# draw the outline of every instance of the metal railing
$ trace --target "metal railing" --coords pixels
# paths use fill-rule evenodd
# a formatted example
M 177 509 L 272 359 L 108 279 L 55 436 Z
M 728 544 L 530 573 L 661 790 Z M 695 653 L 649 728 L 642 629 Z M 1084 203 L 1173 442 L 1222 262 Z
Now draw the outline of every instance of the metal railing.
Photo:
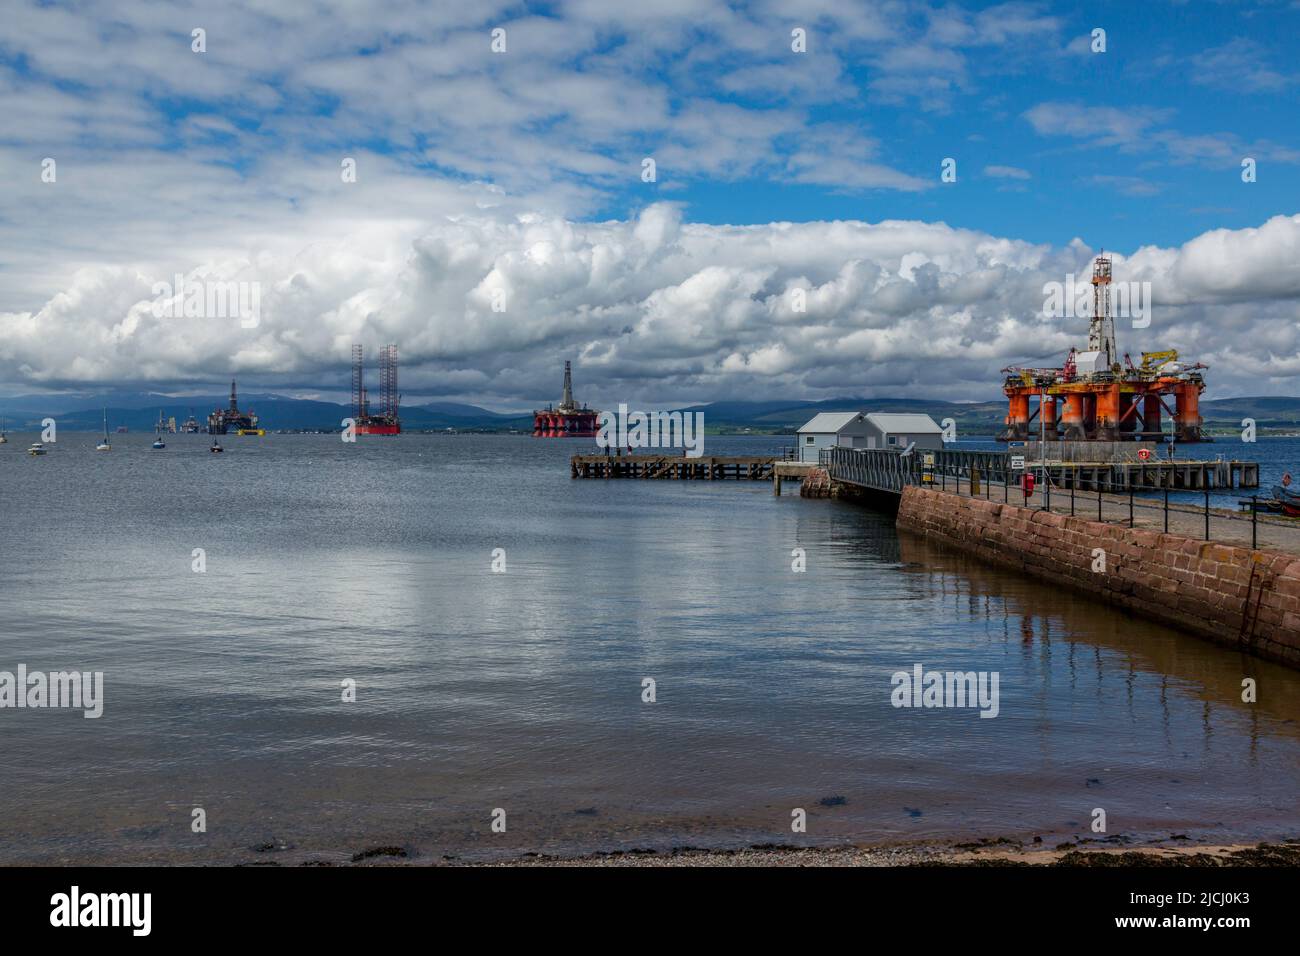
M 1293 546 L 1300 545 L 1300 521 L 1267 518 L 1260 524 L 1260 496 L 1251 496 L 1244 512 L 1233 512 L 1211 507 L 1209 488 L 1202 488 L 1195 502 L 1170 501 L 1170 488 L 1164 487 L 1157 496 L 1138 494 L 1133 483 L 1094 473 L 1081 482 L 1081 469 L 1055 462 L 1049 469 L 1028 461 L 1023 468 L 1013 468 L 1010 452 L 939 450 L 914 450 L 907 454 L 891 449 L 856 449 L 835 447 L 820 450 L 819 461 L 833 480 L 875 490 L 901 494 L 906 485 L 919 485 L 954 494 L 995 500 L 1000 489 L 1003 502 L 1055 513 L 1084 516 L 1094 520 L 1137 527 L 1139 512 L 1152 519 L 1148 527 L 1189 537 L 1260 546 L 1262 530 L 1264 545 L 1294 538 Z M 1022 478 L 1027 471 L 1035 477 L 1034 491 L 1027 495 Z M 1078 490 L 1083 483 L 1094 485 L 1088 491 Z M 1054 471 L 1060 480 L 1051 479 Z
M 1010 455 L 1004 452 L 913 449 L 907 453 L 891 449 L 858 449 L 836 447 L 820 450 L 819 461 L 834 480 L 872 489 L 900 493 L 906 485 L 921 485 L 959 488 L 963 482 L 996 480 L 1006 482 L 1010 473 Z

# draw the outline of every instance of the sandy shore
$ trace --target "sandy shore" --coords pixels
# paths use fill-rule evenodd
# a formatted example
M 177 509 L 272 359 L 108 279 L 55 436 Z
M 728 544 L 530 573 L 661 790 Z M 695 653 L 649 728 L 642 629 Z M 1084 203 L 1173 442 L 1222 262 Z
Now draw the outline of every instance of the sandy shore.
M 1300 839 L 1277 844 L 1237 845 L 1187 845 L 1177 840 L 1135 848 L 1103 841 L 1059 844 L 1053 847 L 1002 840 L 968 844 L 921 844 L 881 847 L 791 848 L 770 846 L 721 851 L 684 848 L 669 852 L 635 851 L 567 858 L 530 855 L 514 860 L 480 865 L 501 866 L 653 866 L 726 867 L 767 866 L 790 867 L 989 866 L 1300 866 Z

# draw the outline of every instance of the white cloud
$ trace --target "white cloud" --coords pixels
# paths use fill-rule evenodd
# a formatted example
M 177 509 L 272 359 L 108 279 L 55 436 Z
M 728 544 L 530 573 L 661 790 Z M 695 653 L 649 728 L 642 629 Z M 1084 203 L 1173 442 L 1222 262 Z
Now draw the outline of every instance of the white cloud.
M 204 274 L 262 283 L 262 325 L 243 330 L 235 320 L 157 319 L 150 310 L 152 283 L 170 274 L 129 266 L 88 267 L 34 311 L 0 314 L 0 377 L 26 387 L 148 381 L 158 386 L 216 382 L 234 372 L 253 387 L 342 387 L 350 343 L 399 343 L 408 393 L 443 393 L 516 406 L 554 391 L 555 370 L 566 356 L 576 359 L 587 400 L 689 401 L 732 396 L 831 396 L 870 390 L 953 398 L 994 397 L 1001 366 L 1058 360 L 1087 333 L 1083 322 L 1041 320 L 1042 283 L 1088 272 L 1092 251 L 1077 242 L 1062 250 L 934 224 L 907 221 L 780 223 L 740 227 L 687 224 L 673 205 L 655 204 L 632 220 L 585 223 L 498 208 L 443 215 L 412 230 L 396 230 L 387 219 L 355 220 L 296 248 L 260 249 L 202 266 Z M 1176 249 L 1145 247 L 1116 265 L 1117 278 L 1152 282 L 1156 300 L 1152 328 L 1121 331 L 1121 347 L 1134 353 L 1169 346 L 1211 364 L 1210 381 L 1221 392 L 1293 390 L 1300 367 L 1300 216 L 1274 218 L 1257 229 L 1209 232 Z M 807 312 L 793 313 L 791 289 L 806 289 Z M 491 291 L 507 290 L 507 311 L 492 311 Z

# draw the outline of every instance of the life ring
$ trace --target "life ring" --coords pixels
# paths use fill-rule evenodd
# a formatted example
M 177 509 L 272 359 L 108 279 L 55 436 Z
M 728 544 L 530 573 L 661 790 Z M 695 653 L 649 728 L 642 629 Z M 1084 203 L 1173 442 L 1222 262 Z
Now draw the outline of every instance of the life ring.
M 1143 461 L 1149 460 L 1151 456 L 1151 452 L 1148 448 L 1143 448 L 1138 450 L 1138 457 Z

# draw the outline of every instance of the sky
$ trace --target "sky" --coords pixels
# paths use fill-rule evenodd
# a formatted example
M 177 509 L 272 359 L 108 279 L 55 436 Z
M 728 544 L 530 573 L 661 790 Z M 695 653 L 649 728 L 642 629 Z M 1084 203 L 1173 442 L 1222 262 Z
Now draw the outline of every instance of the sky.
M 1171 349 L 1209 366 L 1207 396 L 1300 395 L 1300 56 L 1300 4 L 1290 0 L 1060 4 L 815 0 L 743 3 L 574 1 L 545 4 L 259 0 L 65 3 L 6 0 L 0 41 L 0 395 L 134 388 L 180 395 L 220 391 L 233 375 L 245 390 L 330 398 L 346 393 L 351 345 L 398 345 L 404 401 L 426 398 L 521 410 L 558 397 L 563 360 L 572 359 L 579 400 L 653 407 L 725 399 L 825 399 L 846 396 L 994 400 L 1006 366 L 1060 365 L 1070 347 L 1086 344 L 1086 319 L 1043 316 L 1045 284 L 1088 275 L 1100 249 L 1114 254 L 1117 281 L 1150 284 L 1150 321 L 1119 323 L 1120 351 Z M 179 273 L 184 288 L 257 290 L 255 320 L 207 301 L 189 311 L 159 309 Z

